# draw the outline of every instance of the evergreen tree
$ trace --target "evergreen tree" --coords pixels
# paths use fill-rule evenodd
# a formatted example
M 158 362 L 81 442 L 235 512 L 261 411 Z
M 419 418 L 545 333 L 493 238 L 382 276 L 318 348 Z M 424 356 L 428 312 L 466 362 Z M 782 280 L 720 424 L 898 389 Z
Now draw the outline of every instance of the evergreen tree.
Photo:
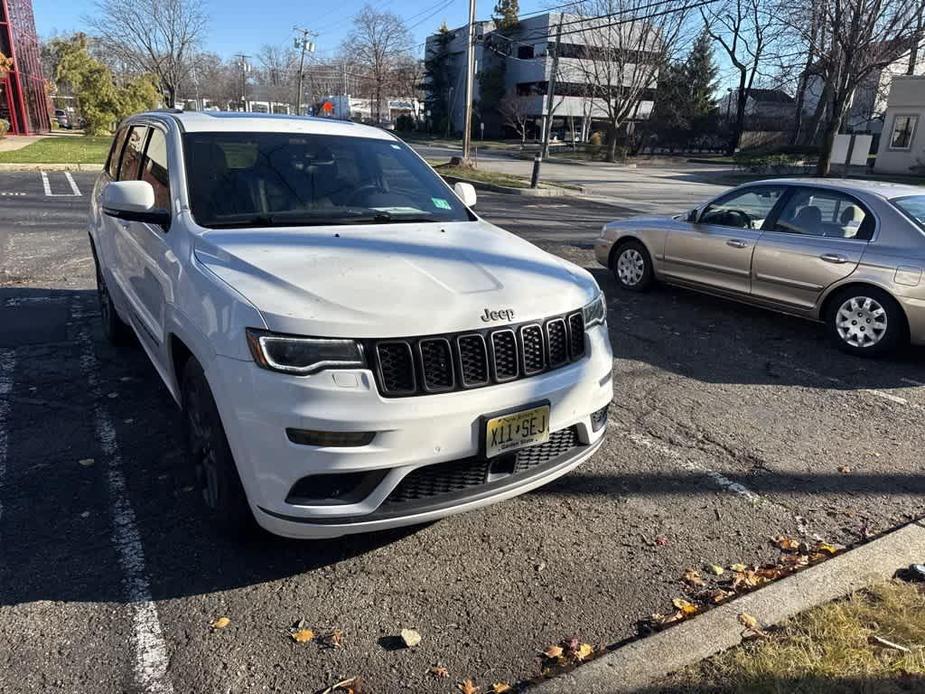
M 519 12 L 519 4 L 518 0 L 498 0 L 494 10 L 493 15 L 497 28 L 503 32 L 507 32 L 517 27 L 519 22 L 518 18 Z
M 715 97 L 716 82 L 719 70 L 714 60 L 711 38 L 705 30 L 700 33 L 693 46 L 684 66 L 685 79 L 687 87 L 685 110 L 692 136 L 696 137 L 704 134 L 714 127 L 718 109 Z
M 432 131 L 442 133 L 449 129 L 450 111 L 450 89 L 453 85 L 450 74 L 448 61 L 449 57 L 448 48 L 449 44 L 453 38 L 453 33 L 449 29 L 444 21 L 438 31 L 438 36 L 433 50 L 428 53 L 424 62 L 424 81 L 426 85 L 425 106 L 430 113 L 430 123 Z

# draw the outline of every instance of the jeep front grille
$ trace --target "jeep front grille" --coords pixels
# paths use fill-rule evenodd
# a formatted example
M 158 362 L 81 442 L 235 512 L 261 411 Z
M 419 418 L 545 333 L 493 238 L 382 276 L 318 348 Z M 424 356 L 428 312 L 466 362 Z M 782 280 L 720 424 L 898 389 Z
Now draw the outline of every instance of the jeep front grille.
M 584 356 L 585 347 L 583 318 L 580 311 L 566 316 L 557 316 L 541 322 L 443 335 L 370 341 L 366 344 L 380 392 L 387 397 L 400 397 L 448 392 L 475 388 L 522 379 L 562 367 Z

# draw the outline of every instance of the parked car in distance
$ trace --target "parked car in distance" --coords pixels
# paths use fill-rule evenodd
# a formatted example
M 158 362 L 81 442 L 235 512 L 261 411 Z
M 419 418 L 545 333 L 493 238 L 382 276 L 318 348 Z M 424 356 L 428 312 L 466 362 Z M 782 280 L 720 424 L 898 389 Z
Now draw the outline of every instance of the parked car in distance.
M 70 129 L 72 126 L 70 116 L 66 110 L 62 109 L 55 109 L 54 114 L 54 118 L 58 126 L 63 129 Z
M 248 114 L 152 112 L 131 117 L 119 126 L 107 163 L 93 191 L 89 226 L 104 333 L 116 344 L 132 331 L 183 411 L 191 462 L 196 468 L 207 513 L 233 529 L 256 522 L 269 531 L 289 537 L 327 537 L 421 523 L 512 497 L 556 479 L 591 456 L 602 443 L 612 391 L 612 357 L 602 293 L 590 273 L 486 222 L 471 211 L 476 191 L 464 183 L 452 189 L 411 149 L 384 129 L 336 120 Z
M 594 247 L 598 261 L 612 270 L 621 288 L 640 292 L 658 280 L 824 322 L 835 345 L 849 353 L 863 356 L 884 354 L 906 340 L 921 346 L 925 340 L 925 187 L 858 180 L 801 178 L 766 180 L 740 186 L 682 215 L 613 221 L 605 226 Z

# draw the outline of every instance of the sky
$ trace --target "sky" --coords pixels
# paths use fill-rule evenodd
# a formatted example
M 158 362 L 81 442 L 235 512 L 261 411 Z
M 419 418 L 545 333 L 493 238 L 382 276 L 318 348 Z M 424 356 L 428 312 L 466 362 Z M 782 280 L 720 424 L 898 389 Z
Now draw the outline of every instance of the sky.
M 334 55 L 350 28 L 350 20 L 367 2 L 380 9 L 388 9 L 405 20 L 418 44 L 416 50 L 422 55 L 424 38 L 436 30 L 444 19 L 451 28 L 465 24 L 468 14 L 468 1 L 462 0 L 205 0 L 210 20 L 203 47 L 226 58 L 238 53 L 255 54 L 264 44 L 281 45 L 291 44 L 295 24 L 320 33 L 315 40 L 319 59 Z M 84 19 L 94 14 L 94 0 L 33 0 L 36 25 L 39 36 L 45 38 L 87 29 Z M 521 12 L 537 11 L 556 3 L 542 0 L 521 0 Z M 477 18 L 484 19 L 490 16 L 496 0 L 480 0 L 477 4 Z

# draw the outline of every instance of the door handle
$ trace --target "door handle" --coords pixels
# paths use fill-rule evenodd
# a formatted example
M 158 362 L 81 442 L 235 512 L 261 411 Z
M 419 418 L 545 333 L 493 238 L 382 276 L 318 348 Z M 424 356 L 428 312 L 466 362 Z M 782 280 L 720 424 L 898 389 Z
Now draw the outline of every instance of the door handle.
M 747 242 L 742 240 L 736 239 L 730 239 L 726 241 L 726 245 L 735 248 L 739 248 L 739 249 L 747 247 Z
M 824 254 L 820 255 L 820 259 L 826 262 L 837 264 L 842 264 L 848 262 L 848 258 L 844 256 L 839 254 L 829 253 Z

